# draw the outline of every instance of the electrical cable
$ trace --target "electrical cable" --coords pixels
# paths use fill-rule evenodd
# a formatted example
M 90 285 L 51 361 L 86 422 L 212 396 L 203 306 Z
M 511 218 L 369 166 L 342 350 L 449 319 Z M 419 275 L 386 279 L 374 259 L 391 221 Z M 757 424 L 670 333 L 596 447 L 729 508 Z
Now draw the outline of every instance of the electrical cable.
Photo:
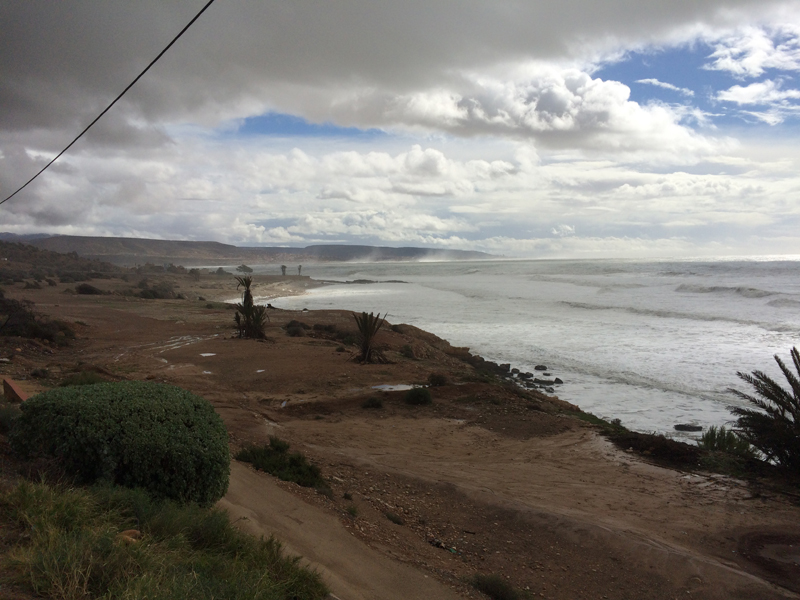
M 171 47 L 194 23 L 210 6 L 216 0 L 209 0 L 205 5 L 195 16 L 149 64 L 83 131 L 67 146 L 28 181 L 13 193 L 0 202 L 0 205 L 11 199 L 31 183 L 77 142 L 92 126 L 115 105 Z

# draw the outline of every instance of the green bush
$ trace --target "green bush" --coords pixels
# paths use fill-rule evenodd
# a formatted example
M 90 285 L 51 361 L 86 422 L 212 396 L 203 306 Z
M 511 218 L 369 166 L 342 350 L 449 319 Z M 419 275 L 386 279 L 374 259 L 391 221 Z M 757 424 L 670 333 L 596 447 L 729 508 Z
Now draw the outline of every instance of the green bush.
M 204 505 L 212 504 L 224 495 L 228 486 L 230 462 L 226 430 L 220 418 L 206 400 L 178 387 L 134 381 L 58 388 L 33 396 L 22 405 L 22 414 L 15 422 L 9 437 L 13 448 L 24 457 L 42 455 L 58 457 L 67 471 L 87 483 L 103 480 L 131 488 L 142 487 L 155 496 Z
M 413 388 L 407 391 L 404 398 L 405 402 L 412 405 L 426 405 L 432 403 L 432 398 L 429 390 L 425 388 Z
M 300 453 L 292 453 L 288 452 L 290 444 L 272 435 L 268 444 L 260 447 L 256 446 L 249 446 L 244 448 L 235 455 L 236 460 L 251 463 L 256 469 L 264 471 L 273 475 L 284 481 L 294 482 L 304 487 L 323 488 L 329 487 L 321 474 L 319 467 L 308 462 L 305 456 Z
M 723 426 L 720 427 L 712 426 L 703 434 L 697 445 L 706 450 L 713 451 L 717 451 L 744 457 L 755 458 L 755 452 L 752 446 L 748 442 L 737 435 L 734 431 L 728 430 Z

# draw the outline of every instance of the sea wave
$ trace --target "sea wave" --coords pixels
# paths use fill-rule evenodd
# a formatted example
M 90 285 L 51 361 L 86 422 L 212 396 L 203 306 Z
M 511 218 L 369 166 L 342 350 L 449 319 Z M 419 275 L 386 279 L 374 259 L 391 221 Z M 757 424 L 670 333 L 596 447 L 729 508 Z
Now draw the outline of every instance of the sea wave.
M 781 308 L 800 308 L 800 301 L 787 298 L 779 298 L 767 302 L 768 307 L 769 306 Z
M 710 294 L 736 294 L 746 298 L 761 298 L 776 295 L 776 292 L 769 291 L 756 288 L 737 286 L 705 286 L 693 284 L 682 284 L 677 287 L 675 291 L 680 292 Z
M 726 316 L 684 312 L 658 309 L 648 309 L 629 307 L 610 306 L 568 301 L 561 301 L 559 304 L 582 310 L 615 311 L 620 311 L 645 316 L 672 319 L 680 319 L 710 322 L 720 321 L 759 327 L 768 331 L 781 332 L 794 331 L 796 328 L 786 324 L 767 323 L 753 320 L 741 319 Z

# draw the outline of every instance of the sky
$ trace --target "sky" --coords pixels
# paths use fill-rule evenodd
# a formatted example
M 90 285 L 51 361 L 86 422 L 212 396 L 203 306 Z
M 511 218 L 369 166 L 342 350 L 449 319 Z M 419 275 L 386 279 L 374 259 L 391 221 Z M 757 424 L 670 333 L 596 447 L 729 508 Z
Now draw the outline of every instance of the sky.
M 516 258 L 644 258 L 800 255 L 800 0 L 535 0 L 369 0 L 218 0 L 98 124 L 34 183 L 0 207 L 0 231 L 218 241 L 243 246 L 298 246 L 339 243 L 477 250 Z M 0 3 L 0 196 L 7 197 L 50 160 L 112 101 L 204 5 L 206 0 L 27 0 Z

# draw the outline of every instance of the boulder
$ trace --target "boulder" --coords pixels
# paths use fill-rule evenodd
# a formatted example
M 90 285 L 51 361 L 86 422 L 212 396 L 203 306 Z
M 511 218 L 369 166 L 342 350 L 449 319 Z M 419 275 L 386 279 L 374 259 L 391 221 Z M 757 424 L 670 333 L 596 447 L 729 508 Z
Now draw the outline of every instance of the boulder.
M 544 379 L 534 378 L 533 382 L 540 385 L 544 385 L 548 386 L 553 385 L 555 384 L 555 380 L 548 380 Z
M 511 371 L 512 374 L 519 374 L 520 372 L 521 371 L 517 368 L 512 368 Z
M 554 384 L 558 385 L 563 384 L 563 382 L 560 378 L 556 377 L 554 380 Z
M 689 424 L 677 424 L 673 426 L 676 431 L 693 432 L 698 432 L 703 430 L 703 427 L 699 425 Z
M 536 371 L 546 371 L 549 369 L 545 366 L 541 365 L 534 366 Z

